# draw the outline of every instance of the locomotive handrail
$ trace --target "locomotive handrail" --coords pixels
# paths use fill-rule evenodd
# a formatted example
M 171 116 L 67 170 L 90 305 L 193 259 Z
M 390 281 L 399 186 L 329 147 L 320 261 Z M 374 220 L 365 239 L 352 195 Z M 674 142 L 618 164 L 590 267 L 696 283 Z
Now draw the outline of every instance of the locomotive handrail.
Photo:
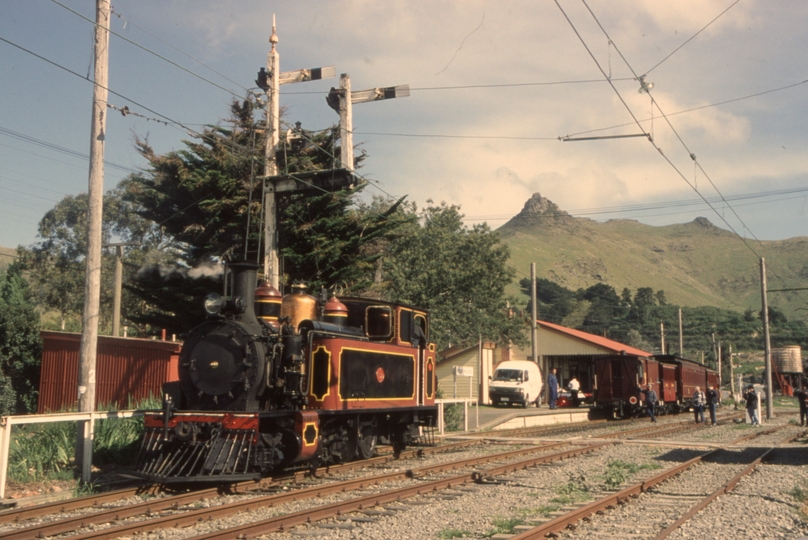
M 82 421 L 89 421 L 84 430 L 89 429 L 90 439 L 93 432 L 95 420 L 118 418 L 131 418 L 144 416 L 147 411 L 143 410 L 125 410 L 123 411 L 98 411 L 85 413 L 77 412 L 24 415 L 13 415 L 0 417 L 0 499 L 4 499 L 8 467 L 9 452 L 11 435 L 11 426 L 16 425 L 61 422 L 69 421 L 73 422 Z

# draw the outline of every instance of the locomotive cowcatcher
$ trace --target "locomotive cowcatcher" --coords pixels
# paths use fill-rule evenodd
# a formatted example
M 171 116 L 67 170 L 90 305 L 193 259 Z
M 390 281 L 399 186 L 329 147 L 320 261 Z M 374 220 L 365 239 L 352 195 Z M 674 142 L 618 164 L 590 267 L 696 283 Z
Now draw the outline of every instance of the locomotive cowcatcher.
M 257 479 L 279 469 L 337 463 L 373 456 L 377 443 L 392 444 L 396 453 L 413 443 L 429 443 L 437 421 L 435 361 L 435 345 L 429 342 L 429 313 L 404 305 L 362 298 L 313 298 L 301 286 L 282 298 L 278 290 L 264 284 L 256 289 L 257 265 L 243 262 L 229 264 L 227 277 L 233 293 L 227 298 L 211 293 L 204 299 L 209 318 L 186 336 L 180 355 L 179 381 L 165 384 L 163 411 L 147 414 L 136 475 L 158 483 L 199 482 L 230 482 Z

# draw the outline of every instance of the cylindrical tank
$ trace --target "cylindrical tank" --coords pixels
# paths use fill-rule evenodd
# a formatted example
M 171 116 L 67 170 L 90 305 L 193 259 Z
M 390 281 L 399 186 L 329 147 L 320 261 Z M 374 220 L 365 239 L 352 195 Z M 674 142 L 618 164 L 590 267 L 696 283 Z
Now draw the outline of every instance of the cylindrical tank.
M 772 364 L 776 372 L 785 374 L 792 373 L 802 373 L 801 347 L 796 345 L 782 347 L 772 348 L 771 353 Z
M 281 317 L 289 317 L 292 327 L 297 329 L 301 321 L 306 320 L 317 320 L 317 303 L 314 297 L 306 293 L 306 285 L 302 284 L 293 284 L 292 287 L 293 292 L 284 296 L 281 305 Z
M 270 284 L 262 281 L 256 289 L 254 294 L 255 300 L 255 311 L 258 318 L 266 322 L 276 329 L 278 328 L 281 309 L 282 298 L 280 292 Z

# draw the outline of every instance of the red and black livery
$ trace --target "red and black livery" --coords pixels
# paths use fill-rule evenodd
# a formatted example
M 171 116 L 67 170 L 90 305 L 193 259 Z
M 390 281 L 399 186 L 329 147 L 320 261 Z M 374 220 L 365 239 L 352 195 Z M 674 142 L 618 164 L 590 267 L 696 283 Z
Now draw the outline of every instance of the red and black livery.
M 645 389 L 649 383 L 658 396 L 659 403 L 656 409 L 658 414 L 675 413 L 692 409 L 692 397 L 697 386 L 704 392 L 708 384 L 718 388 L 718 376 L 717 372 L 699 363 L 672 355 L 641 356 L 625 354 L 611 355 L 595 357 L 594 402 L 597 409 L 606 410 L 615 418 L 638 416 L 644 412 L 645 408 L 640 388 Z
M 437 420 L 435 362 L 435 345 L 429 342 L 429 313 L 401 304 L 358 298 L 313 298 L 300 288 L 283 297 L 271 286 L 256 287 L 256 264 L 230 263 L 229 272 L 233 292 L 227 301 L 210 294 L 205 303 L 214 314 L 187 335 L 180 356 L 180 381 L 165 385 L 164 411 L 148 414 L 137 469 L 139 476 L 155 482 L 231 482 L 259 478 L 279 469 L 342 462 L 373 456 L 377 442 L 392 444 L 396 452 L 413 443 L 428 442 Z

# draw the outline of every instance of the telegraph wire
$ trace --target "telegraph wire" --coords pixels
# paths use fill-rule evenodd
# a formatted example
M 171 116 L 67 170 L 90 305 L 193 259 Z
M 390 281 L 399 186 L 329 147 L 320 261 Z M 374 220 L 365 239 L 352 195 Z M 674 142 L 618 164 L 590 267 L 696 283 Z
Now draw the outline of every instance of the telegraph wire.
M 601 84 L 605 81 L 598 79 L 583 80 L 554 81 L 544 82 L 510 83 L 467 85 L 439 86 L 427 87 L 411 87 L 409 91 L 442 91 L 447 90 L 470 89 L 503 88 L 529 87 L 536 86 L 549 86 L 560 85 L 597 83 Z M 281 95 L 314 95 L 323 94 L 323 92 L 317 91 L 284 91 Z M 630 81 L 635 80 L 632 78 L 613 78 L 612 81 Z
M 0 126 L 0 134 L 25 142 L 58 152 L 85 160 L 89 160 L 89 155 L 39 139 L 10 129 Z M 105 160 L 104 162 L 107 166 L 127 172 L 133 173 L 138 171 L 134 169 Z
M 231 90 L 220 85 L 196 73 L 173 61 L 122 35 L 114 31 L 110 28 L 105 29 L 111 34 L 116 36 L 133 45 L 157 57 L 189 74 L 198 78 L 234 96 L 244 99 L 244 97 L 237 94 Z M 50 0 L 54 3 L 81 18 L 89 22 L 95 26 L 97 25 L 96 21 L 89 18 L 56 0 Z
M 662 151 L 650 137 L 649 141 L 652 145 L 669 164 L 702 199 L 714 212 L 747 246 L 756 256 L 760 257 L 754 249 L 715 208 L 693 185 L 667 156 Z M 557 6 L 592 59 L 604 77 L 606 79 L 606 74 L 599 62 L 560 4 L 558 0 L 554 0 Z M 612 82 L 607 80 L 607 81 L 627 111 L 634 121 L 634 123 L 642 129 L 642 125 L 617 89 Z M 612 42 L 615 49 L 630 69 L 631 67 L 620 52 L 618 48 L 614 43 L 600 24 L 596 17 L 592 14 L 601 29 L 607 37 Z M 695 157 L 693 153 L 688 151 L 689 155 Z M 582 0 L 585 6 L 589 9 L 584 0 Z
M 125 24 L 129 24 L 137 28 L 153 38 L 172 48 L 173 49 L 183 55 L 198 63 L 209 70 L 237 86 L 248 92 L 250 91 L 239 83 L 231 79 L 225 75 L 206 64 L 200 60 L 176 47 L 169 42 L 150 32 L 141 26 L 133 22 L 111 8 L 111 13 L 117 17 L 123 20 Z
M 692 36 L 675 49 L 661 60 L 655 65 L 644 73 L 646 75 L 653 71 L 657 67 L 663 63 L 701 33 L 730 10 L 733 7 L 740 2 L 740 0 L 736 0 L 734 2 L 718 15 Z
M 692 153 L 673 126 L 668 118 L 653 98 L 650 88 L 645 88 L 654 106 L 655 104 L 668 125 L 689 155 L 705 176 L 726 205 L 764 251 L 768 251 L 762 243 L 740 217 L 729 203 L 725 200 L 723 195 L 698 162 L 694 153 Z M 650 143 L 680 176 L 705 202 L 714 212 L 747 247 L 757 258 L 761 257 L 749 243 L 744 236 L 740 235 L 735 229 L 700 192 L 676 166 L 653 140 L 649 139 Z M 613 45 L 623 61 L 637 80 L 641 80 L 622 53 L 613 41 L 585 0 L 581 0 L 584 5 L 606 37 Z M 599 63 L 557 0 L 554 1 L 603 75 L 606 75 Z M 614 85 L 609 83 L 637 125 L 641 127 L 641 125 L 632 112 Z M 776 277 L 782 281 L 786 280 L 775 273 Z M 777 261 L 782 266 L 791 272 L 788 267 Z

